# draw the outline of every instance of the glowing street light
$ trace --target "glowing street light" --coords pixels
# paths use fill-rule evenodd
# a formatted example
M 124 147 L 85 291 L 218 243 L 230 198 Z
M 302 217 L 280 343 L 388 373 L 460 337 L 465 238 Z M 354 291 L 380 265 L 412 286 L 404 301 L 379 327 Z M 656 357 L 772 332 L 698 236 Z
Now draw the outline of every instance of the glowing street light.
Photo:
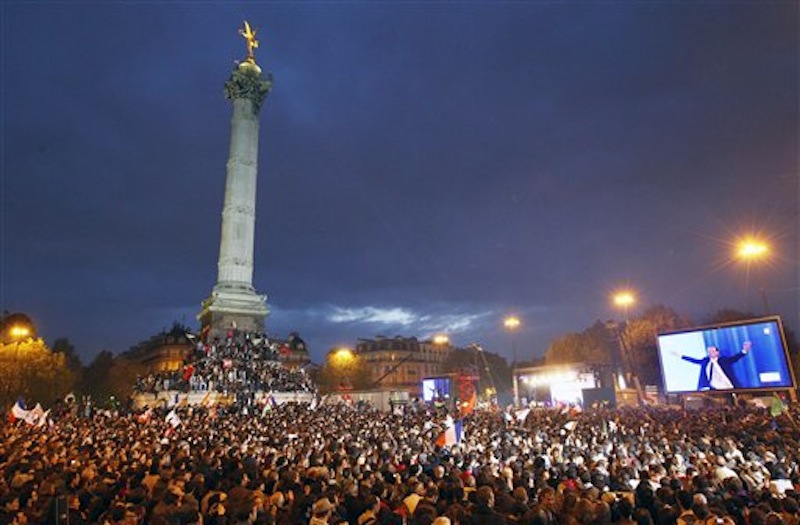
M 330 352 L 329 354 L 330 364 L 335 372 L 341 379 L 339 389 L 344 390 L 350 389 L 349 385 L 351 370 L 356 360 L 356 355 L 350 348 L 342 347 Z
M 635 294 L 631 291 L 627 290 L 624 290 L 614 293 L 612 299 L 615 306 L 622 308 L 627 315 L 627 310 L 633 305 L 635 304 L 636 300 Z
M 30 330 L 27 326 L 15 325 L 10 328 L 9 333 L 10 336 L 15 339 L 22 339 L 30 335 Z
M 445 345 L 449 344 L 450 341 L 448 336 L 439 334 L 433 337 L 433 343 L 437 345 Z
M 333 355 L 334 359 L 340 364 L 347 364 L 351 362 L 355 359 L 355 355 L 351 349 L 346 347 L 343 347 L 336 350 Z
M 751 238 L 742 240 L 738 243 L 736 253 L 737 257 L 748 262 L 756 260 L 762 259 L 769 255 L 770 250 L 768 245 L 762 241 Z

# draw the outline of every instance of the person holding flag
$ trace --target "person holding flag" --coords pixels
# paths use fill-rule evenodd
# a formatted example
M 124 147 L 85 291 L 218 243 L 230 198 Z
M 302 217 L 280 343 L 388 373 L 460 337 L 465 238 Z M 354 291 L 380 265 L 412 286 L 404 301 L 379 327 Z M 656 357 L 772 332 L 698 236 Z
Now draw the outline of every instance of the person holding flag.
M 445 421 L 445 430 L 439 436 L 436 441 L 436 445 L 442 448 L 451 446 L 456 444 L 460 444 L 463 438 L 463 421 L 461 420 L 454 421 L 450 415 Z

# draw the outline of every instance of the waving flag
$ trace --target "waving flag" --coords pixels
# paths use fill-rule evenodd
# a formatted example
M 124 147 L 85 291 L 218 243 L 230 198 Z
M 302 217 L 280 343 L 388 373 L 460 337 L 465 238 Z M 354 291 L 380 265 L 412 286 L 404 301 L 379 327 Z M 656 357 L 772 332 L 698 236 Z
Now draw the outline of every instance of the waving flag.
M 26 410 L 23 406 L 21 400 L 18 400 L 12 408 L 9 414 L 9 422 L 13 423 L 18 420 L 22 420 L 29 425 L 38 427 L 42 427 L 48 422 L 50 410 L 45 411 L 39 402 L 32 410 Z
M 167 437 L 176 431 L 175 430 L 182 422 L 180 418 L 175 409 L 172 409 L 165 418 L 165 421 L 171 426 L 167 431 Z
M 461 442 L 463 435 L 463 422 L 459 420 L 451 423 L 439 437 L 436 441 L 436 445 L 441 447 L 450 446 Z
M 18 400 L 13 406 L 9 415 L 9 421 L 12 423 L 20 419 L 27 422 L 30 412 L 30 411 L 25 409 L 22 404 L 21 400 Z
M 46 419 L 47 415 L 40 403 L 37 403 L 35 407 L 29 412 L 26 422 L 31 425 L 39 426 L 39 423 L 44 419 Z
M 779 416 L 785 411 L 785 407 L 781 398 L 776 394 L 773 397 L 772 404 L 770 408 L 770 416 L 775 417 Z
M 49 417 L 50 411 L 52 409 L 48 409 L 40 416 L 37 423 L 36 422 L 36 427 L 40 428 L 44 426 L 46 424 L 52 428 L 53 424 L 52 419 L 51 421 Z

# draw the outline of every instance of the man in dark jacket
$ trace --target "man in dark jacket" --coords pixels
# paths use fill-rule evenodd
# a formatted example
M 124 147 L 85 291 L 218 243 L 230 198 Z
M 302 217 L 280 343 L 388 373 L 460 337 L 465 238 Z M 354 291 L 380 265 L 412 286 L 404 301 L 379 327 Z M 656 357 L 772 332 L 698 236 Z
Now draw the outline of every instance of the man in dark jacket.
M 471 525 L 503 525 L 507 523 L 505 517 L 494 510 L 495 496 L 491 486 L 482 486 L 477 489 L 475 497 L 475 505 L 472 510 L 471 515 Z
M 712 345 L 707 347 L 707 356 L 703 358 L 695 358 L 688 356 L 680 356 L 683 360 L 700 365 L 700 372 L 698 382 L 698 390 L 727 390 L 742 387 L 732 367 L 733 364 L 746 356 L 751 349 L 751 341 L 745 341 L 740 351 L 731 356 L 722 356 L 718 347 Z

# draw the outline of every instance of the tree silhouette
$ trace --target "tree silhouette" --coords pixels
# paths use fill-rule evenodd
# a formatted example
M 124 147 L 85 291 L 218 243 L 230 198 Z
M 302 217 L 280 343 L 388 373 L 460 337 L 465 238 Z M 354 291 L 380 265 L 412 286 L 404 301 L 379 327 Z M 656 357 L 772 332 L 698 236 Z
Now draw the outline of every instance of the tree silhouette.
M 73 386 L 74 376 L 67 366 L 63 354 L 52 352 L 41 339 L 29 339 L 24 341 L 0 345 L 0 404 L 4 407 L 8 407 L 21 397 L 29 403 L 39 402 L 46 406 L 62 398 Z

